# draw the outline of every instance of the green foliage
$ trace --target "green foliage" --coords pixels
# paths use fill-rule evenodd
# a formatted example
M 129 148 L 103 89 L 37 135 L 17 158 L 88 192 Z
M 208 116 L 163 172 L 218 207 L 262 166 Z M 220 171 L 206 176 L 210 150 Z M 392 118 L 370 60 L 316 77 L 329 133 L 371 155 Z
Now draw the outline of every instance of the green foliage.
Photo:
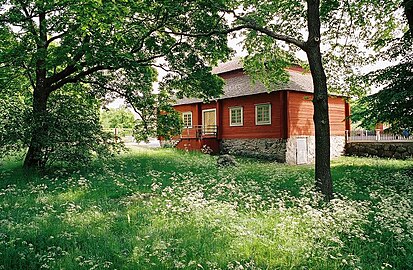
M 51 93 L 64 90 L 66 85 L 83 83 L 95 86 L 94 95 L 101 97 L 111 96 L 125 98 L 136 111 L 144 116 L 150 114 L 149 110 L 154 107 L 151 96 L 152 88 L 157 76 L 154 67 L 159 67 L 171 72 L 162 83 L 171 94 L 202 97 L 206 99 L 217 96 L 222 91 L 223 81 L 216 76 L 211 74 L 209 66 L 227 58 L 231 51 L 227 46 L 227 35 L 218 35 L 213 37 L 199 36 L 183 36 L 175 33 L 188 31 L 192 33 L 214 29 L 221 30 L 225 28 L 220 11 L 214 3 L 207 1 L 120 1 L 58 0 L 23 1 L 3 0 L 0 15 L 0 35 L 2 39 L 0 55 L 0 68 L 11 66 L 11 75 L 23 76 L 33 90 L 33 109 L 36 113 L 32 119 L 38 129 L 33 135 L 26 160 L 27 167 L 43 162 L 34 157 L 41 156 L 46 147 L 38 137 L 46 137 L 46 129 L 41 123 L 50 104 L 47 100 Z M 143 117 L 141 122 L 146 129 L 153 123 Z M 64 99 L 66 95 L 58 95 Z
M 378 93 L 367 96 L 358 101 L 359 106 L 356 111 L 352 111 L 352 119 L 362 119 L 364 124 L 381 123 L 388 123 L 393 131 L 399 131 L 403 129 L 413 129 L 413 113 L 412 109 L 413 95 L 413 72 L 413 60 L 412 62 L 402 63 L 377 72 L 370 76 L 374 76 L 375 81 L 387 85 L 381 90 Z
M 390 48 L 385 56 L 387 60 L 399 59 L 399 63 L 389 67 L 367 74 L 364 78 L 367 86 L 375 85 L 381 88 L 379 92 L 362 98 L 358 103 L 359 105 L 358 110 L 352 113 L 353 118 L 363 119 L 363 123 L 388 123 L 393 131 L 398 132 L 405 129 L 413 130 L 413 110 L 412 110 L 413 96 L 413 26 L 400 38 L 389 37 L 386 43 Z M 409 7 L 409 1 L 404 1 L 406 17 L 413 17 L 413 8 Z
M 366 118 L 366 114 L 370 109 L 370 108 L 368 104 L 359 100 L 358 101 L 352 102 L 351 105 L 351 117 L 350 115 L 351 122 L 367 130 L 374 130 L 376 125 L 376 124 L 380 123 L 384 123 L 376 120 L 378 119 L 371 118 Z
M 102 111 L 100 115 L 101 115 L 101 120 L 103 128 L 133 128 L 135 124 L 135 121 L 133 113 L 127 108 L 122 106 L 122 107 L 114 109 L 110 109 Z
M 150 102 L 146 102 L 139 107 L 135 104 L 134 108 L 140 108 L 140 113 L 141 119 L 136 124 L 134 131 L 134 136 L 137 141 L 143 141 L 147 142 L 150 138 L 161 137 L 167 140 L 174 136 L 179 135 L 182 129 L 182 120 L 179 113 L 175 111 L 171 105 L 171 101 L 167 92 L 162 91 L 158 94 L 149 94 Z
M 111 156 L 120 149 L 121 145 L 117 145 L 114 140 L 113 134 L 102 131 L 102 127 L 99 120 L 99 113 L 100 103 L 93 97 L 85 93 L 84 86 L 79 85 L 78 87 L 73 87 L 63 89 L 52 94 L 49 100 L 50 104 L 48 112 L 44 117 L 44 121 L 47 122 L 47 131 L 42 138 L 44 148 L 42 154 L 47 166 L 49 166 L 57 162 L 63 162 L 71 166 L 76 166 L 88 164 L 94 157 L 98 156 L 102 158 Z
M 27 124 L 29 108 L 24 99 L 19 93 L 11 95 L 4 95 L 3 97 L 1 92 L 0 94 L 0 158 L 1 158 L 12 153 L 18 152 L 24 149 L 26 144 L 30 128 Z
M 180 114 L 172 108 L 168 110 L 170 111 L 165 110 L 158 114 L 157 119 L 157 136 L 163 138 L 167 140 L 171 138 L 180 134 L 181 134 L 183 124 L 182 122 L 182 118 Z
M 369 0 L 353 1 L 322 0 L 319 7 L 321 24 L 320 41 L 323 65 L 327 75 L 329 91 L 347 96 L 361 96 L 366 94 L 367 88 L 362 88 L 358 86 L 360 80 L 356 78 L 361 74 L 360 67 L 372 64 L 381 58 L 388 48 L 389 41 L 395 36 L 399 36 L 405 25 L 399 9 L 402 0 L 382 1 L 373 1 Z M 291 40 L 299 41 L 304 47 L 311 43 L 308 39 L 308 20 L 306 12 L 310 1 L 290 1 L 286 0 L 278 1 L 263 0 L 259 1 L 247 1 L 239 0 L 235 2 L 242 7 L 236 9 L 237 19 L 233 25 L 240 25 L 251 24 L 268 31 L 249 29 L 243 33 L 245 37 L 244 48 L 249 54 L 244 63 L 247 70 L 254 79 L 263 82 L 270 91 L 277 84 L 282 83 L 288 80 L 288 74 L 283 70 L 292 64 L 307 65 L 307 61 L 303 63 L 294 57 L 299 49 Z M 288 42 L 280 41 L 288 38 Z M 311 1 L 313 6 L 315 1 Z
M 220 60 L 227 58 L 230 51 L 226 45 L 227 36 L 183 38 L 169 31 L 185 31 L 200 32 L 223 27 L 218 8 L 211 3 L 203 1 L 164 1 L 154 3 L 150 1 L 125 1 L 121 3 L 112 1 L 67 0 L 61 1 L 34 1 L 18 2 L 6 0 L 2 4 L 10 6 L 0 14 L 0 28 L 7 33 L 7 50 L 2 51 L 1 62 L 14 65 L 16 69 L 25 70 L 25 76 L 33 78 L 36 85 L 37 68 L 36 60 L 44 60 L 48 79 L 47 82 L 53 91 L 65 84 L 83 81 L 103 83 L 105 76 L 109 79 L 121 70 L 141 78 L 140 84 L 151 88 L 153 80 L 153 67 L 158 66 L 155 60 L 160 59 L 166 60 L 162 67 L 172 71 L 174 79 L 188 80 L 196 84 L 202 80 L 209 81 L 217 80 L 217 76 L 210 74 L 208 64 L 213 64 Z M 37 24 L 40 16 L 44 11 L 48 14 L 44 29 L 40 29 Z M 214 85 L 205 96 L 214 96 L 220 88 Z M 199 86 L 196 92 L 186 92 L 185 95 L 201 95 Z M 19 26 L 25 31 L 16 31 L 15 26 Z M 42 35 L 47 35 L 47 41 L 42 40 Z M 47 55 L 43 54 L 46 49 Z
M 30 112 L 30 97 L 31 93 L 28 90 L 29 86 L 23 75 L 14 73 L 13 67 L 0 67 L 0 158 L 12 153 L 21 151 L 26 148 L 30 127 L 28 120 Z M 5 49 L 1 46 L 7 42 L 0 44 L 0 50 Z
M 88 95 L 82 85 L 75 86 L 66 86 L 62 91 L 54 92 L 49 99 L 50 107 L 46 114 L 41 116 L 42 121 L 47 124 L 47 132 L 43 133 L 40 139 L 42 141 L 43 147 L 41 154 L 44 161 L 44 166 L 50 166 L 58 162 L 62 162 L 71 166 L 85 165 L 91 161 L 95 156 L 105 157 L 109 157 L 119 150 L 122 145 L 115 145 L 112 134 L 103 132 L 99 120 L 99 112 L 100 102 L 92 96 Z M 15 152 L 25 150 L 30 143 L 31 134 L 36 128 L 31 109 L 31 100 L 28 98 L 30 94 L 23 90 L 13 93 L 8 89 L 4 89 L 1 93 L 2 97 L 0 100 L 0 158 Z M 14 86 L 20 85 L 17 82 Z
M 71 171 L 63 170 L 40 174 L 36 173 L 28 174 L 11 161 L 0 169 L 0 253 L 0 265 L 7 269 L 146 269 L 317 269 L 321 270 L 356 269 L 409 269 L 413 262 L 413 222 L 411 176 L 412 160 L 404 161 L 345 157 L 333 162 L 332 172 L 336 182 L 336 197 L 329 204 L 320 203 L 318 195 L 312 191 L 313 171 L 309 166 L 291 166 L 237 158 L 238 167 L 218 168 L 216 164 L 217 158 L 206 155 L 159 149 L 155 150 L 136 150 L 109 163 L 96 162 L 92 166 Z

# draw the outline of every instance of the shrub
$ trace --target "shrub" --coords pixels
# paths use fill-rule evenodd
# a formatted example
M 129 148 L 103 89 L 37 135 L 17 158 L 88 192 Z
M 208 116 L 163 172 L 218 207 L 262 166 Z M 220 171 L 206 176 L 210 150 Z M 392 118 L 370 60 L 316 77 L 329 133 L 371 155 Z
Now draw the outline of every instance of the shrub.
M 48 130 L 46 138 L 43 139 L 44 147 L 44 156 L 48 165 L 58 162 L 64 162 L 70 165 L 78 165 L 87 163 L 91 161 L 94 156 L 107 157 L 120 150 L 122 145 L 115 142 L 113 134 L 103 131 L 99 119 L 99 110 L 100 104 L 96 99 L 81 92 L 73 92 L 68 94 L 62 91 L 53 94 L 50 98 L 48 115 L 45 117 L 48 124 Z
M 100 103 L 98 99 L 88 94 L 84 86 L 79 85 L 75 86 L 71 85 L 69 90 L 67 89 L 52 93 L 48 101 L 48 109 L 46 114 L 42 115 L 43 123 L 47 123 L 46 131 L 40 139 L 41 143 L 41 158 L 43 159 L 42 166 L 49 166 L 57 162 L 62 162 L 67 164 L 76 166 L 87 163 L 97 156 L 104 157 L 112 156 L 116 152 L 123 148 L 122 144 L 115 143 L 114 135 L 103 131 L 99 119 L 99 111 Z M 29 100 L 18 93 L 4 96 L 0 101 L 0 159 L 15 152 L 24 150 L 29 146 L 31 137 L 35 128 Z

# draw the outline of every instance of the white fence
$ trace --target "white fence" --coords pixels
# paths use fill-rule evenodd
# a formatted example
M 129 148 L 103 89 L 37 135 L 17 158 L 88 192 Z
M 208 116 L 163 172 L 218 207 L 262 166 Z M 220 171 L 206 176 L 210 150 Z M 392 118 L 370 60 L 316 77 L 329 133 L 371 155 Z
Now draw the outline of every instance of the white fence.
M 346 130 L 346 141 L 349 142 L 364 142 L 368 141 L 375 142 L 373 141 L 388 142 L 398 142 L 413 141 L 413 135 L 406 131 L 399 134 L 393 134 L 385 132 L 383 132 L 379 130 Z

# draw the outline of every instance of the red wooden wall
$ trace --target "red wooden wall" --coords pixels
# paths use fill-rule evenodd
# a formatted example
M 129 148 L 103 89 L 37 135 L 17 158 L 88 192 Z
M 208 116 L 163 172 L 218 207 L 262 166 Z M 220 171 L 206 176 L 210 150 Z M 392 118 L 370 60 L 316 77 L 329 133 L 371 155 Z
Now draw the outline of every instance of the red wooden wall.
M 271 93 L 266 93 L 248 96 L 225 99 L 221 100 L 222 104 L 222 118 L 221 137 L 222 139 L 251 138 L 279 138 L 283 135 L 281 134 L 282 126 L 280 92 L 273 92 Z M 271 125 L 255 125 L 255 104 L 271 103 Z M 238 106 L 243 107 L 243 126 L 230 126 L 230 107 L 236 107 Z
M 217 122 L 218 128 L 218 139 L 269 138 L 285 138 L 302 135 L 306 136 L 310 135 L 314 135 L 312 93 L 308 93 L 295 91 L 277 91 L 269 93 L 265 93 L 247 96 L 223 99 L 205 104 L 201 103 L 175 106 L 175 109 L 180 112 L 192 111 L 192 125 L 202 125 L 202 110 L 211 109 L 216 109 Z M 329 97 L 329 106 L 331 135 L 344 136 L 346 128 L 349 129 L 349 121 L 345 121 L 346 116 L 348 116 L 350 111 L 349 104 L 345 102 L 343 98 L 339 97 Z M 271 103 L 271 125 L 255 125 L 255 104 Z M 229 107 L 243 106 L 243 126 L 237 126 L 231 127 L 229 121 Z M 226 79 L 245 75 L 242 70 L 235 70 L 220 75 L 222 78 Z M 293 67 L 292 70 L 302 70 L 301 68 Z
M 300 92 L 288 91 L 288 131 L 289 136 L 304 135 L 314 135 L 313 112 L 313 104 L 312 102 L 313 94 Z M 348 109 L 346 110 L 346 103 L 344 99 L 340 97 L 329 97 L 329 108 L 330 130 L 332 136 L 344 136 L 346 127 L 346 112 L 348 113 Z

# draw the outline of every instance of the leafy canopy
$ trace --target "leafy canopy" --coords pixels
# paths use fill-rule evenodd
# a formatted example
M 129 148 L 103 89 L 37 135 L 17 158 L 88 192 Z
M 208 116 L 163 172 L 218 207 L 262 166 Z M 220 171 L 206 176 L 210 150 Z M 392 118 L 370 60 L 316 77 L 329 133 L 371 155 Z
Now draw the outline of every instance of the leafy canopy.
M 174 34 L 181 31 L 202 32 L 212 29 L 225 30 L 222 14 L 215 4 L 222 5 L 227 1 L 214 1 L 200 0 L 196 1 L 172 0 L 157 1 L 145 0 L 140 1 L 50 0 L 23 1 L 17 0 L 0 0 L 0 34 L 2 42 L 0 45 L 1 95 L 10 97 L 9 84 L 27 91 L 30 102 L 25 104 L 32 107 L 32 122 L 26 122 L 39 130 L 32 130 L 30 141 L 36 144 L 30 143 L 28 164 L 37 164 L 39 157 L 48 147 L 46 137 L 51 135 L 43 119 L 49 118 L 53 108 L 45 109 L 53 106 L 51 98 L 61 98 L 62 104 L 71 99 L 64 93 L 73 87 L 92 99 L 101 100 L 109 96 L 125 98 L 138 113 L 145 115 L 155 107 L 152 92 L 153 84 L 157 77 L 156 66 L 169 72 L 162 82 L 167 95 L 192 96 L 207 99 L 217 96 L 222 91 L 223 81 L 217 75 L 211 75 L 209 66 L 227 58 L 231 52 L 227 45 L 227 35 L 189 37 Z M 13 106 L 7 100 L 3 106 Z M 45 106 L 39 101 L 46 99 Z M 17 114 L 8 109 L 12 116 Z M 62 110 L 67 116 L 70 112 Z

